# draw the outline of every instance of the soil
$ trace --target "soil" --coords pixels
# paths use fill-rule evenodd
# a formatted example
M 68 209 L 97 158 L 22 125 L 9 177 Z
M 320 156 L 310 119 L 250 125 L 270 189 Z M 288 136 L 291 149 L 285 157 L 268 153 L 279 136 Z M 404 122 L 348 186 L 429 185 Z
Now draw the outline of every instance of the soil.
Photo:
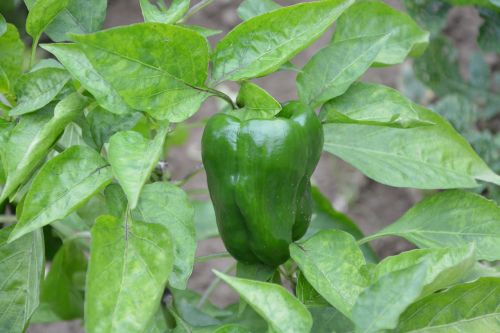
M 337 158 L 325 153 L 313 177 L 313 181 L 331 199 L 334 206 L 349 215 L 361 228 L 368 235 L 395 221 L 399 217 L 422 197 L 422 193 L 416 190 L 390 187 L 382 185 L 368 179 L 355 169 Z M 472 50 L 477 48 L 475 40 L 481 20 L 474 10 L 469 8 L 455 8 L 450 12 L 446 31 L 460 51 L 460 61 L 465 64 Z M 225 33 L 241 21 L 235 14 L 240 1 L 218 0 L 192 17 L 189 22 L 195 24 L 221 30 Z M 191 133 L 189 141 L 182 146 L 172 149 L 168 161 L 168 167 L 173 179 L 179 179 L 194 170 L 201 160 L 200 149 L 201 128 L 194 128 Z M 106 27 L 128 24 L 142 21 L 138 0 L 110 0 Z M 294 82 L 295 74 L 288 72 L 280 72 L 254 81 L 282 101 L 296 98 Z M 188 286 L 202 293 L 206 289 L 214 277 L 211 269 L 223 270 L 233 262 L 230 258 L 196 265 Z M 364 81 L 377 82 L 393 87 L 398 87 L 402 65 L 379 69 L 370 69 L 363 78 Z M 393 238 L 385 238 L 371 243 L 380 257 L 396 254 L 412 248 L 411 244 L 401 239 Z M 46 325 L 34 325 L 28 329 L 28 333 L 55 332 L 82 332 L 79 321 Z M 236 300 L 236 294 L 221 284 L 211 299 L 214 303 L 223 306 Z M 329 33 L 293 60 L 296 65 L 301 66 L 321 47 L 326 44 L 330 37 Z M 220 240 L 208 240 L 200 243 L 196 255 L 203 255 L 225 251 Z M 217 102 L 211 98 L 190 121 L 197 121 L 217 111 Z M 204 174 L 199 174 L 184 187 L 191 189 L 207 187 Z M 221 87 L 231 95 L 236 95 L 236 84 Z M 385 1 L 399 10 L 403 8 L 399 0 Z M 220 36 L 215 36 L 210 39 L 213 46 Z M 285 5 L 299 1 L 278 1 Z

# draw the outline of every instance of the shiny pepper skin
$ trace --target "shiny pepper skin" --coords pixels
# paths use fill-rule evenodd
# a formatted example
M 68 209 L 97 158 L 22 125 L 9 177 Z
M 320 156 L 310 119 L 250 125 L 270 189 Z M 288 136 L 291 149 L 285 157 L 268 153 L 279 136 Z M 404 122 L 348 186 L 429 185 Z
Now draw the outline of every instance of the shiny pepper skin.
M 239 261 L 247 263 L 259 263 L 275 267 L 285 262 L 289 257 L 289 244 L 303 236 L 309 227 L 312 211 L 312 203 L 310 178 L 319 160 L 323 145 L 323 133 L 321 124 L 315 113 L 305 104 L 298 102 L 290 102 L 274 119 L 257 119 L 243 120 L 228 114 L 217 114 L 210 119 L 205 128 L 202 140 L 202 157 L 207 176 L 209 191 L 215 210 L 218 228 L 223 241 L 230 254 Z

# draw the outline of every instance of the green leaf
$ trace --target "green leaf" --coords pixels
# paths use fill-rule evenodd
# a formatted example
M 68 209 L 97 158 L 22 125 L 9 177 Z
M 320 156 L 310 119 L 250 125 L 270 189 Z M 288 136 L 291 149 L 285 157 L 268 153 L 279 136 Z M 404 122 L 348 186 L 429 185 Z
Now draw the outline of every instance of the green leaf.
M 28 234 L 14 242 L 8 243 L 7 241 L 9 234 L 12 230 L 14 226 L 0 229 L 0 332 L 11 333 L 24 332 L 31 317 L 39 303 L 40 286 L 44 273 L 44 254 L 43 235 L 41 229 Z
M 352 311 L 352 318 L 356 327 L 356 332 L 363 333 L 374 333 L 386 329 L 392 329 L 397 326 L 399 317 L 409 305 L 413 303 L 420 295 L 424 284 L 426 273 L 428 269 L 428 263 L 425 261 L 413 266 L 386 274 L 373 284 L 367 288 L 360 294 Z
M 313 214 L 310 225 L 303 239 L 307 239 L 316 233 L 321 230 L 335 229 L 344 231 L 349 233 L 357 240 L 362 239 L 364 235 L 357 225 L 347 216 L 335 210 L 327 197 L 323 195 L 317 187 L 313 186 L 312 189 L 312 194 L 314 206 L 313 207 Z M 379 260 L 377 256 L 371 247 L 365 244 L 360 246 L 365 258 L 369 262 L 377 263 Z
M 296 288 L 295 290 L 297 298 L 305 305 L 309 307 L 321 306 L 322 307 L 329 306 L 328 302 L 317 292 L 307 280 L 302 272 L 299 271 L 297 277 Z
M 83 309 L 85 277 L 87 266 L 87 260 L 84 254 L 79 248 L 76 242 L 70 241 L 63 244 L 56 254 L 53 260 L 49 271 L 42 284 L 40 299 L 40 306 L 35 312 L 33 320 L 38 322 L 50 320 L 51 321 L 71 320 L 83 317 Z
M 26 24 L 26 31 L 34 40 L 33 44 L 35 47 L 41 35 L 45 30 L 48 26 L 56 17 L 68 4 L 69 0 L 37 0 L 34 5 L 30 9 L 27 17 Z
M 500 207 L 493 201 L 488 200 L 481 196 L 473 193 L 456 190 L 452 190 L 436 194 L 419 202 L 395 222 L 375 234 L 364 239 L 366 241 L 389 235 L 396 235 L 404 238 L 423 248 L 456 247 L 461 247 L 475 242 L 477 259 L 492 260 L 500 260 L 500 225 L 498 217 L 500 216 Z
M 43 107 L 53 100 L 63 88 L 65 84 L 69 81 L 70 77 L 64 69 L 52 68 L 43 68 L 32 72 L 30 72 L 23 75 L 18 79 L 14 87 L 15 92 L 18 98 L 17 100 L 17 104 L 9 113 L 10 116 L 18 116 L 35 111 Z
M 443 292 L 427 296 L 409 307 L 402 315 L 398 326 L 394 332 L 402 333 L 407 332 L 450 332 L 454 331 L 459 332 L 493 332 L 498 330 L 500 319 L 500 308 L 498 300 L 498 291 L 500 288 L 500 278 L 482 278 L 472 283 L 464 284 L 453 287 Z
M 217 276 L 238 292 L 243 299 L 261 316 L 268 322 L 270 329 L 277 333 L 288 332 L 294 332 L 301 333 L 310 331 L 313 323 L 311 316 L 304 305 L 300 303 L 297 299 L 281 286 L 276 284 L 250 280 L 231 277 L 216 271 L 213 271 Z
M 276 269 L 263 265 L 257 263 L 253 264 L 248 264 L 240 262 L 237 262 L 236 271 L 236 277 L 252 280 L 262 281 L 265 282 L 270 280 L 274 273 L 275 273 Z
M 334 307 L 318 306 L 308 308 L 312 316 L 314 324 L 311 332 L 318 333 L 354 333 L 354 326 L 351 320 L 350 320 L 337 310 Z
M 12 241 L 29 232 L 55 221 L 63 219 L 82 205 L 90 198 L 106 186 L 112 179 L 111 171 L 107 163 L 98 153 L 91 149 L 83 146 L 73 146 L 49 161 L 43 166 L 35 177 L 25 199 L 23 210 L 19 220 L 8 241 Z
M 500 38 L 500 26 L 498 23 L 500 20 L 500 13 L 485 9 L 480 9 L 479 12 L 481 17 L 484 21 L 479 30 L 479 35 L 477 39 L 479 45 L 482 50 L 486 52 L 491 52 L 500 53 L 500 46 L 498 42 L 497 42 Z
M 354 0 L 330 0 L 318 2 L 303 3 L 275 10 L 252 18 L 239 25 L 225 36 L 217 45 L 213 55 L 212 82 L 216 84 L 226 80 L 242 80 L 265 75 L 275 71 L 288 60 L 315 41 L 326 31 L 345 9 L 352 4 Z
M 0 38 L 7 30 L 7 23 L 5 19 L 1 13 L 0 14 Z
M 237 13 L 240 18 L 245 21 L 253 17 L 258 16 L 271 11 L 277 9 L 281 8 L 281 6 L 273 1 L 269 0 L 245 0 L 238 6 Z
M 158 182 L 144 186 L 137 207 L 132 213 L 133 217 L 137 220 L 141 220 L 150 223 L 161 224 L 168 230 L 172 236 L 174 248 L 174 258 L 173 271 L 168 283 L 175 288 L 182 289 L 186 287 L 187 280 L 191 274 L 193 268 L 196 246 L 195 232 L 193 220 L 194 216 L 194 211 L 191 203 L 185 192 L 181 189 L 169 183 L 163 182 Z
M 73 39 L 78 42 L 95 69 L 103 79 L 109 83 L 123 99 L 132 108 L 144 111 L 156 119 L 178 122 L 185 120 L 197 111 L 201 104 L 207 96 L 207 92 L 202 87 L 207 77 L 207 71 L 209 56 L 208 44 L 205 38 L 192 30 L 177 26 L 154 23 L 142 23 L 110 29 L 87 35 L 72 35 Z M 121 40 L 130 41 L 124 44 Z
M 333 98 L 343 94 L 349 87 L 353 83 L 369 68 L 389 38 L 390 34 L 374 35 L 364 37 L 355 37 L 351 39 L 336 42 L 321 50 L 312 57 L 297 76 L 297 87 L 299 98 L 303 101 L 315 108 Z
M 11 24 L 7 24 L 7 29 L 5 33 L 0 36 L 0 54 L 0 70 L 3 74 L 3 78 L 0 82 L 0 93 L 8 93 L 13 90 L 13 86 L 19 76 L 21 75 L 22 71 L 24 56 L 24 45 L 15 26 Z
M 54 41 L 59 42 L 68 40 L 68 33 L 77 33 L 81 34 L 94 32 L 102 28 L 106 14 L 107 0 L 69 0 L 67 6 L 63 9 L 58 14 L 45 30 L 46 34 Z M 42 0 L 24 0 L 27 6 L 30 10 L 33 5 Z
M 396 90 L 380 85 L 360 83 L 355 83 L 345 94 L 324 105 L 321 115 L 327 122 L 324 126 L 325 140 L 324 149 L 350 163 L 369 177 L 381 183 L 398 187 L 409 187 L 425 189 L 472 187 L 478 186 L 476 179 L 500 184 L 500 176 L 496 175 L 479 157 L 464 138 L 459 135 L 444 119 L 437 114 L 413 103 L 400 95 Z
M 113 135 L 110 139 L 108 150 L 108 160 L 111 166 L 112 171 L 122 187 L 128 199 L 130 210 L 136 207 L 142 188 L 150 177 L 152 171 L 163 154 L 163 147 L 168 129 L 168 126 L 162 126 L 157 133 L 154 139 L 148 140 L 138 133 L 133 131 L 129 131 L 119 132 Z
M 49 150 L 63 131 L 66 125 L 72 121 L 78 114 L 82 113 L 88 100 L 76 93 L 67 97 L 56 105 L 52 113 L 53 105 L 49 105 L 34 114 L 23 116 L 12 132 L 7 142 L 4 153 L 5 169 L 7 173 L 7 181 L 0 197 L 0 203 L 15 191 L 18 186 L 25 182 L 33 171 L 46 156 Z
M 242 113 L 242 119 L 266 118 L 271 118 L 281 110 L 281 104 L 277 101 L 268 93 L 263 89 L 257 85 L 247 81 L 243 81 L 241 85 L 236 101 L 238 106 L 246 108 L 243 110 L 236 110 L 235 113 Z
M 182 24 L 180 24 L 178 25 L 187 29 L 190 29 L 196 32 L 206 38 L 222 33 L 222 30 L 219 30 L 207 28 L 202 26 Z
M 292 258 L 297 264 L 308 281 L 330 304 L 336 308 L 346 316 L 350 317 L 352 308 L 358 296 L 368 283 L 366 277 L 360 274 L 360 268 L 366 264 L 363 255 L 354 238 L 348 233 L 338 230 L 325 230 L 317 233 L 315 235 L 303 242 L 293 243 L 290 246 L 290 253 Z
M 216 222 L 215 212 L 211 201 L 207 201 L 193 200 L 194 212 L 194 221 L 196 233 L 196 241 L 212 238 L 219 236 L 219 234 Z
M 107 216 L 100 216 L 92 229 L 92 241 L 87 279 L 87 287 L 85 303 L 85 325 L 86 331 L 95 333 L 104 332 L 143 332 L 157 311 L 169 276 L 172 271 L 173 253 L 172 240 L 168 231 L 160 225 Z
M 432 106 L 432 109 L 448 120 L 452 124 L 455 129 L 461 133 L 466 133 L 469 129 L 474 128 L 478 115 L 478 113 L 471 101 L 462 95 L 452 94 L 454 95 L 447 95 L 439 100 L 436 104 Z
M 447 14 L 451 7 L 450 5 L 442 1 L 428 0 L 422 0 L 418 1 L 410 0 L 403 0 L 406 9 L 411 17 L 420 25 L 424 28 L 430 31 L 431 35 L 437 35 L 445 27 Z
M 460 281 L 473 267 L 475 263 L 474 244 L 468 246 L 457 248 L 420 249 L 404 252 L 398 255 L 388 257 L 381 261 L 375 268 L 373 272 L 373 280 L 375 281 L 387 274 L 394 271 L 406 268 L 425 261 L 429 263 L 429 268 L 424 280 L 424 287 L 422 293 L 424 296 L 438 290 L 446 288 Z
M 93 66 L 78 45 L 74 44 L 47 44 L 40 46 L 43 48 L 57 57 L 57 58 L 76 80 L 80 82 L 84 88 L 90 92 L 101 106 L 110 112 L 117 114 L 130 114 L 134 112 L 125 102 L 123 98 L 118 94 L 117 90 L 100 75 Z
M 149 0 L 140 0 L 140 5 L 143 17 L 145 22 L 154 22 L 168 24 L 173 24 L 177 22 L 186 14 L 189 9 L 190 4 L 190 0 L 172 0 L 170 5 L 168 9 L 163 2 L 165 0 L 152 0 L 156 3 L 152 4 Z
M 408 56 L 417 56 L 421 55 L 427 46 L 429 39 L 429 33 L 421 29 L 407 14 L 400 12 L 381 2 L 372 1 L 359 2 L 352 6 L 342 15 L 338 21 L 334 37 L 334 43 L 359 37 L 378 36 L 385 34 L 390 34 L 390 35 L 383 48 L 375 59 L 375 63 L 381 65 L 391 65 L 401 63 Z
M 104 191 L 105 201 L 108 210 L 110 215 L 117 217 L 122 217 L 125 213 L 127 209 L 127 201 L 126 196 L 121 186 L 115 183 L 112 183 L 106 187 Z

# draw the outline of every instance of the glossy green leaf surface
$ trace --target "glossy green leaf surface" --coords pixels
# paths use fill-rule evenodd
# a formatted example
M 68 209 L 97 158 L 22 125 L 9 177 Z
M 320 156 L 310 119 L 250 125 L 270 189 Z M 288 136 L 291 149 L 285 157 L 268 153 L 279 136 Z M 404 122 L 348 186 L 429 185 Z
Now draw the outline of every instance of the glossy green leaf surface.
M 405 238 L 420 247 L 425 248 L 454 247 L 461 247 L 475 242 L 475 250 L 477 259 L 492 260 L 500 260 L 500 208 L 495 202 L 473 193 L 456 190 L 452 190 L 436 194 L 419 202 L 394 223 L 365 239 L 373 239 L 388 235 L 396 235 Z
M 137 132 L 131 131 L 125 131 L 114 134 L 109 140 L 108 155 L 108 160 L 111 166 L 112 171 L 122 187 L 128 199 L 130 209 L 135 209 L 143 186 L 149 179 L 152 171 L 163 154 L 163 148 L 168 128 L 168 126 L 163 126 L 159 130 L 154 139 L 150 140 L 147 139 Z
M 164 3 L 164 0 L 140 0 L 140 5 L 143 16 L 145 22 L 153 22 L 169 24 L 174 24 L 182 18 L 186 13 L 189 9 L 190 4 L 190 0 L 172 0 L 170 6 L 167 8 Z
M 429 33 L 423 30 L 414 22 L 412 18 L 405 13 L 396 10 L 380 1 L 361 1 L 352 6 L 342 15 L 338 21 L 334 37 L 335 42 L 361 37 L 375 36 L 385 34 L 390 34 L 388 39 L 380 52 L 375 59 L 375 64 L 386 65 L 390 65 L 400 63 L 408 56 L 418 56 L 424 52 L 429 40 Z
M 309 307 L 322 306 L 320 307 L 330 306 L 328 302 L 317 292 L 307 280 L 302 272 L 299 271 L 297 275 L 296 289 L 295 290 L 297 298 L 305 305 Z
M 24 45 L 15 26 L 11 24 L 6 24 L 6 32 L 0 36 L 0 59 L 0 72 L 4 74 L 0 78 L 0 93 L 7 93 L 13 90 L 14 83 L 20 75 L 21 75 L 24 57 Z
M 475 179 L 500 184 L 500 176 L 496 175 L 475 152 L 466 140 L 457 133 L 449 123 L 437 114 L 413 103 L 400 95 L 397 91 L 381 85 L 361 83 L 355 83 L 345 94 L 325 104 L 321 114 L 325 122 L 324 127 L 325 138 L 324 149 L 350 163 L 369 177 L 381 183 L 398 187 L 409 187 L 425 189 L 460 188 L 479 186 Z
M 281 111 L 281 104 L 277 101 L 266 91 L 257 85 L 248 81 L 244 81 L 241 85 L 236 101 L 239 107 L 244 107 L 244 110 L 236 110 L 235 113 L 244 113 L 238 118 L 243 119 L 253 119 L 258 118 L 269 119 Z
M 38 110 L 46 105 L 56 97 L 58 93 L 62 90 L 65 84 L 69 81 L 70 77 L 64 69 L 52 68 L 43 68 L 38 70 L 27 73 L 21 76 L 17 81 L 14 87 L 15 92 L 17 96 L 17 105 L 8 113 L 12 116 L 17 116 Z
M 500 278 L 482 278 L 474 282 L 466 284 L 458 285 L 440 293 L 430 295 L 410 306 L 402 315 L 398 327 L 393 331 L 398 333 L 409 332 L 429 332 L 436 333 L 459 332 L 475 333 L 492 332 L 498 331 L 500 324 L 500 306 L 498 300 L 498 292 L 500 289 Z
M 59 42 L 69 40 L 68 35 L 70 33 L 79 33 L 79 34 L 95 32 L 101 28 L 106 15 L 107 0 L 68 0 L 68 5 L 59 12 L 58 14 L 45 30 L 46 34 L 54 41 Z M 23 0 L 31 11 L 32 6 L 37 2 L 41 2 L 41 0 Z
M 81 113 L 86 105 L 88 100 L 77 94 L 73 94 L 61 101 L 55 106 L 49 105 L 34 114 L 22 116 L 22 118 L 12 131 L 5 148 L 4 154 L 5 168 L 7 175 L 7 181 L 0 197 L 0 203 L 15 191 L 18 186 L 25 182 L 32 172 L 45 157 L 47 153 L 64 129 L 66 125 Z
M 30 8 L 26 23 L 26 32 L 35 40 L 37 40 L 47 27 L 56 17 L 68 4 L 69 0 L 39 0 Z
M 122 97 L 118 94 L 117 90 L 98 73 L 89 60 L 78 45 L 74 44 L 46 44 L 41 47 L 53 54 L 59 60 L 75 79 L 79 81 L 85 89 L 90 92 L 101 106 L 111 112 L 117 114 L 130 114 L 135 111 L 127 105 Z
M 303 242 L 294 243 L 290 245 L 290 254 L 292 258 L 297 264 L 308 281 L 330 304 L 336 308 L 346 316 L 350 317 L 352 308 L 358 296 L 368 284 L 367 278 L 359 273 L 360 268 L 365 265 L 365 259 L 353 236 L 345 232 L 338 230 L 325 230 L 317 233 L 313 236 Z
M 397 326 L 399 317 L 404 310 L 420 296 L 424 284 L 425 278 L 428 268 L 428 263 L 425 261 L 413 266 L 386 274 L 377 281 L 367 288 L 360 294 L 352 311 L 352 318 L 356 327 L 356 332 L 363 333 L 374 333 L 379 332 L 385 329 L 392 329 Z
M 106 161 L 95 151 L 84 146 L 73 146 L 45 163 L 35 177 L 26 197 L 22 213 L 18 222 L 10 237 L 11 241 L 29 232 L 52 222 L 62 219 L 73 212 L 95 194 L 106 186 L 112 179 L 111 171 Z
M 313 56 L 299 73 L 297 77 L 297 85 L 298 95 L 301 100 L 313 107 L 317 107 L 329 100 L 343 94 L 349 87 L 354 82 L 369 68 L 379 53 L 383 48 L 390 34 L 384 34 L 382 35 L 373 35 L 365 37 L 357 37 L 333 43 L 329 46 L 321 50 Z
M 425 284 L 421 295 L 426 295 L 438 290 L 446 288 L 460 281 L 473 267 L 475 263 L 475 246 L 473 244 L 465 247 L 453 248 L 419 249 L 405 252 L 398 255 L 388 257 L 381 261 L 375 268 L 373 272 L 373 278 L 375 282 L 386 274 L 397 270 L 404 269 L 424 261 L 427 261 L 429 265 L 425 278 Z
M 164 181 L 151 184 L 145 185 L 142 191 L 137 207 L 132 213 L 134 219 L 144 221 L 148 223 L 160 224 L 166 228 L 172 236 L 174 248 L 174 258 L 173 271 L 168 283 L 177 289 L 184 289 L 193 268 L 196 245 L 194 224 L 193 220 L 194 216 L 194 211 L 191 203 L 185 192 L 181 189 Z
M 173 253 L 172 241 L 169 232 L 161 225 L 136 221 L 108 216 L 100 216 L 92 229 L 92 239 L 90 260 L 87 275 L 87 287 L 85 303 L 85 327 L 87 333 L 114 332 L 143 332 L 155 314 L 159 306 L 161 297 L 172 269 Z
M 213 57 L 212 82 L 216 84 L 226 80 L 241 80 L 266 75 L 276 70 L 289 59 L 308 46 L 323 34 L 340 15 L 344 10 L 352 4 L 353 0 L 329 0 L 317 2 L 304 3 L 278 9 L 252 18 L 239 25 L 230 32 L 217 44 Z
M 237 10 L 238 16 L 243 20 L 247 20 L 251 18 L 271 11 L 282 7 L 280 5 L 271 0 L 257 0 L 259 1 L 251 0 L 244 0 L 239 6 Z
M 13 228 L 12 226 L 6 228 L 0 229 L 0 281 L 2 281 L 0 285 L 0 331 L 7 333 L 16 333 L 24 331 L 33 313 L 38 306 L 39 302 L 40 285 L 44 272 L 44 254 L 43 237 L 41 229 L 28 234 L 14 242 L 8 243 L 7 240 Z
M 162 120 L 166 119 L 175 122 L 183 121 L 196 112 L 208 94 L 202 87 L 207 77 L 208 59 L 208 44 L 205 38 L 192 30 L 177 26 L 154 23 L 143 23 L 119 27 L 87 35 L 73 35 L 72 38 L 79 43 L 88 58 L 99 75 L 112 86 L 128 105 L 135 109 L 145 111 L 155 118 Z
M 250 280 L 232 277 L 215 271 L 215 274 L 230 286 L 237 291 L 244 300 L 261 316 L 268 322 L 270 328 L 273 332 L 282 333 L 287 332 L 291 333 L 298 332 L 296 333 L 310 332 L 313 323 L 311 316 L 306 307 L 285 289 L 281 286 L 276 284 Z

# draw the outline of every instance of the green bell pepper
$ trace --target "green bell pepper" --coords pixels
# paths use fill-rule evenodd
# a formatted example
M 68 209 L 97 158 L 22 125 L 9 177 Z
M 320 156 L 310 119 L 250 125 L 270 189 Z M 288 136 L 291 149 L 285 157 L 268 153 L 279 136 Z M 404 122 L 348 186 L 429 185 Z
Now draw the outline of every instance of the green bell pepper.
M 218 229 L 224 243 L 230 254 L 239 261 L 247 263 L 260 263 L 275 267 L 285 262 L 289 257 L 289 244 L 303 236 L 309 227 L 312 211 L 312 203 L 310 178 L 319 160 L 323 145 L 323 133 L 321 124 L 315 113 L 305 104 L 298 102 L 290 102 L 274 119 L 258 119 L 242 120 L 232 115 L 220 113 L 214 116 L 209 120 L 205 128 L 202 140 L 202 158 L 207 175 L 208 187 L 215 210 Z

